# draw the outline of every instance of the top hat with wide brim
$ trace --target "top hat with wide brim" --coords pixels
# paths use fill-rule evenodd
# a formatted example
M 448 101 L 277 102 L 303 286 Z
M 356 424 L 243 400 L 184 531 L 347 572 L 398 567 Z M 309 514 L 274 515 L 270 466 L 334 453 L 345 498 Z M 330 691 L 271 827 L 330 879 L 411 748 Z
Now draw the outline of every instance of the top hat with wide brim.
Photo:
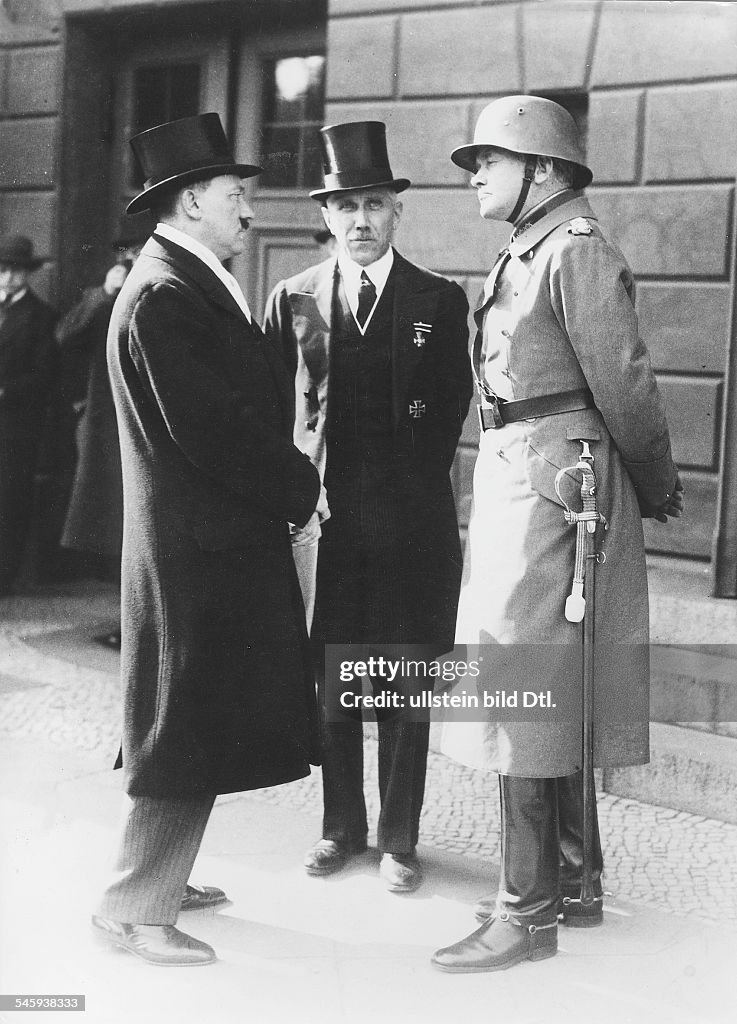
M 382 186 L 401 192 L 410 186 L 410 180 L 406 178 L 395 178 L 390 168 L 387 150 L 385 123 L 378 121 L 350 122 L 323 127 L 320 132 L 324 177 L 324 187 L 310 192 L 310 197 L 321 200 L 333 193 Z
M 11 235 L 0 238 L 0 263 L 18 267 L 32 271 L 37 269 L 48 261 L 44 258 L 35 256 L 33 252 L 33 243 L 31 239 L 22 235 Z
M 129 141 L 145 177 L 144 190 L 127 205 L 127 214 L 134 214 L 151 207 L 151 203 L 163 194 L 170 193 L 192 182 L 206 180 L 222 175 L 231 174 L 245 179 L 263 172 L 261 167 L 236 162 L 233 156 L 217 113 L 206 113 L 165 123 L 138 134 Z
M 132 216 L 126 215 L 120 216 L 116 235 L 112 243 L 112 248 L 123 249 L 128 249 L 142 246 L 152 233 L 155 226 L 154 220 L 150 212 L 146 210 Z

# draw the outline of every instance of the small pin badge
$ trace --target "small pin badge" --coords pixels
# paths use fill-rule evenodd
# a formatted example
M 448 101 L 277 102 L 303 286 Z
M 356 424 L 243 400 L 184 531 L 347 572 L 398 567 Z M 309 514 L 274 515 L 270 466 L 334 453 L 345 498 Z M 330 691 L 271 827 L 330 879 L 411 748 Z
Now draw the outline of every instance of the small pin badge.
M 432 329 L 432 325 L 421 322 L 413 323 L 414 335 L 413 342 L 419 349 L 425 346 L 427 338 Z
M 590 235 L 594 232 L 592 226 L 586 218 L 581 217 L 571 220 L 568 227 L 568 233 L 574 235 Z
M 409 415 L 413 418 L 420 418 L 424 416 L 426 412 L 426 404 L 418 400 L 415 400 L 409 404 Z

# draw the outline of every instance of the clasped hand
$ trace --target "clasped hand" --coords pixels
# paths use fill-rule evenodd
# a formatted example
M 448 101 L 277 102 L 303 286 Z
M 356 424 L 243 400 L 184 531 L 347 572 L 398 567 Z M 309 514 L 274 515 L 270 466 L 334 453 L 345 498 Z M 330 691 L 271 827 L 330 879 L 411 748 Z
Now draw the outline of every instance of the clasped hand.
M 321 524 L 331 517 L 325 486 L 321 484 L 320 494 L 316 508 L 312 515 L 304 527 L 300 528 L 290 525 L 291 542 L 293 546 L 300 546 L 316 542 L 321 537 Z

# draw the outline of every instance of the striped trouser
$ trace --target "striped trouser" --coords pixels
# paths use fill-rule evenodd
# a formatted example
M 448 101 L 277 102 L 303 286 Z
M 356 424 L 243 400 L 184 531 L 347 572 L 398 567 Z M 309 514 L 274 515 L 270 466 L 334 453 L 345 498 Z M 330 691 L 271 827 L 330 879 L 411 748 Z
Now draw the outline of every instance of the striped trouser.
M 95 913 L 100 916 L 124 923 L 156 925 L 174 924 L 178 916 L 182 897 L 215 799 L 214 793 L 185 799 L 148 797 L 144 796 L 124 797 L 123 819 L 118 853 L 111 880 Z

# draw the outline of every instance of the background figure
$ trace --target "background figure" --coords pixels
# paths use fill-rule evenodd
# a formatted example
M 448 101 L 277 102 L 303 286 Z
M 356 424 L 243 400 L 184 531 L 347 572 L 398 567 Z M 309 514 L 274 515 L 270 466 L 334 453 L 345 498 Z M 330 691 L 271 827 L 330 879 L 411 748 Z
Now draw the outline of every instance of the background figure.
M 62 547 L 99 556 L 110 579 L 119 581 L 122 538 L 123 500 L 121 463 L 117 424 L 106 359 L 107 330 L 114 301 L 151 228 L 150 219 L 140 216 L 121 218 L 118 236 L 112 245 L 118 252 L 118 260 L 107 272 L 103 285 L 86 289 L 78 303 L 60 320 L 55 333 L 61 352 L 83 355 L 88 363 L 87 384 L 76 432 L 77 459 L 68 510 L 61 539 Z M 114 630 L 97 638 L 103 644 L 116 648 L 120 647 L 120 631 Z
M 29 275 L 46 261 L 33 255 L 33 245 L 30 239 L 21 235 L 0 237 L 0 596 L 11 593 L 25 553 L 33 509 L 35 473 L 56 360 L 53 332 L 55 312 L 33 292 L 28 284 Z
M 217 114 L 209 113 L 160 125 L 131 140 L 147 185 L 128 210 L 151 209 L 158 222 L 115 302 L 108 337 L 108 363 L 120 434 L 124 495 L 124 528 L 121 591 L 123 715 L 122 761 L 127 797 L 116 865 L 92 922 L 101 937 L 152 964 L 178 965 L 211 964 L 216 958 L 212 948 L 173 927 L 181 910 L 217 905 L 227 899 L 221 889 L 191 886 L 188 880 L 217 794 L 282 784 L 306 776 L 317 759 L 316 705 L 303 608 L 290 548 L 289 523 L 304 525 L 319 504 L 320 475 L 292 442 L 293 389 L 283 364 L 253 321 L 247 300 L 222 262 L 244 252 L 251 211 L 242 181 L 261 170 L 234 160 Z
M 383 123 L 371 121 L 336 125 L 322 129 L 325 187 L 310 194 L 322 203 L 325 222 L 336 238 L 337 255 L 276 286 L 268 302 L 264 328 L 295 374 L 295 442 L 323 472 L 331 513 L 319 541 L 312 643 L 317 663 L 324 662 L 324 645 L 353 643 L 423 645 L 425 657 L 451 648 L 460 580 L 460 543 L 449 473 L 472 391 L 467 352 L 467 302 L 460 286 L 408 262 L 390 246 L 403 209 L 396 194 L 409 186 L 408 179 L 394 179 L 389 164 Z M 390 891 L 403 892 L 416 888 L 423 879 L 415 851 L 424 792 L 429 725 L 399 716 L 378 721 L 380 812 L 377 833 L 382 878 Z M 319 685 L 322 713 L 323 837 L 304 858 L 308 874 L 323 875 L 339 870 L 352 855 L 365 849 L 368 826 L 363 788 L 363 733 L 361 721 L 329 721 L 322 678 Z M 306 547 L 294 551 L 304 568 Z
M 648 598 L 642 516 L 680 515 L 681 497 L 662 400 L 636 320 L 633 276 L 622 255 L 606 238 L 582 191 L 591 181 L 572 117 L 559 104 L 529 95 L 497 100 L 481 111 L 473 143 L 453 150 L 453 162 L 471 172 L 481 217 L 515 225 L 487 280 L 476 316 L 478 328 L 473 350 L 482 425 L 456 638 L 458 643 L 486 646 L 489 687 L 507 692 L 558 685 L 557 706 L 580 709 L 582 623 L 565 617 L 574 571 L 577 532 L 565 521 L 565 507 L 555 488 L 559 471 L 578 464 L 585 441 L 593 456 L 598 506 L 610 528 L 596 527 L 596 550 L 605 556 L 596 568 L 596 640 L 609 645 L 609 678 L 598 680 L 596 710 L 601 712 L 607 687 L 621 698 L 629 720 L 595 721 L 595 756 L 598 766 L 639 765 L 648 761 Z M 484 721 L 448 723 L 443 733 L 443 750 L 462 762 L 499 775 L 501 799 L 501 874 L 498 894 L 481 902 L 476 911 L 487 923 L 459 943 L 437 951 L 432 962 L 443 971 L 494 971 L 556 954 L 558 914 L 564 924 L 590 927 L 602 923 L 601 851 L 597 827 L 594 831 L 592 865 L 594 903 L 580 902 L 583 850 L 581 721 L 497 721 L 492 710 Z M 572 469 L 560 479 L 568 505 L 581 510 L 581 474 Z M 543 663 L 533 661 L 536 645 L 546 645 Z

